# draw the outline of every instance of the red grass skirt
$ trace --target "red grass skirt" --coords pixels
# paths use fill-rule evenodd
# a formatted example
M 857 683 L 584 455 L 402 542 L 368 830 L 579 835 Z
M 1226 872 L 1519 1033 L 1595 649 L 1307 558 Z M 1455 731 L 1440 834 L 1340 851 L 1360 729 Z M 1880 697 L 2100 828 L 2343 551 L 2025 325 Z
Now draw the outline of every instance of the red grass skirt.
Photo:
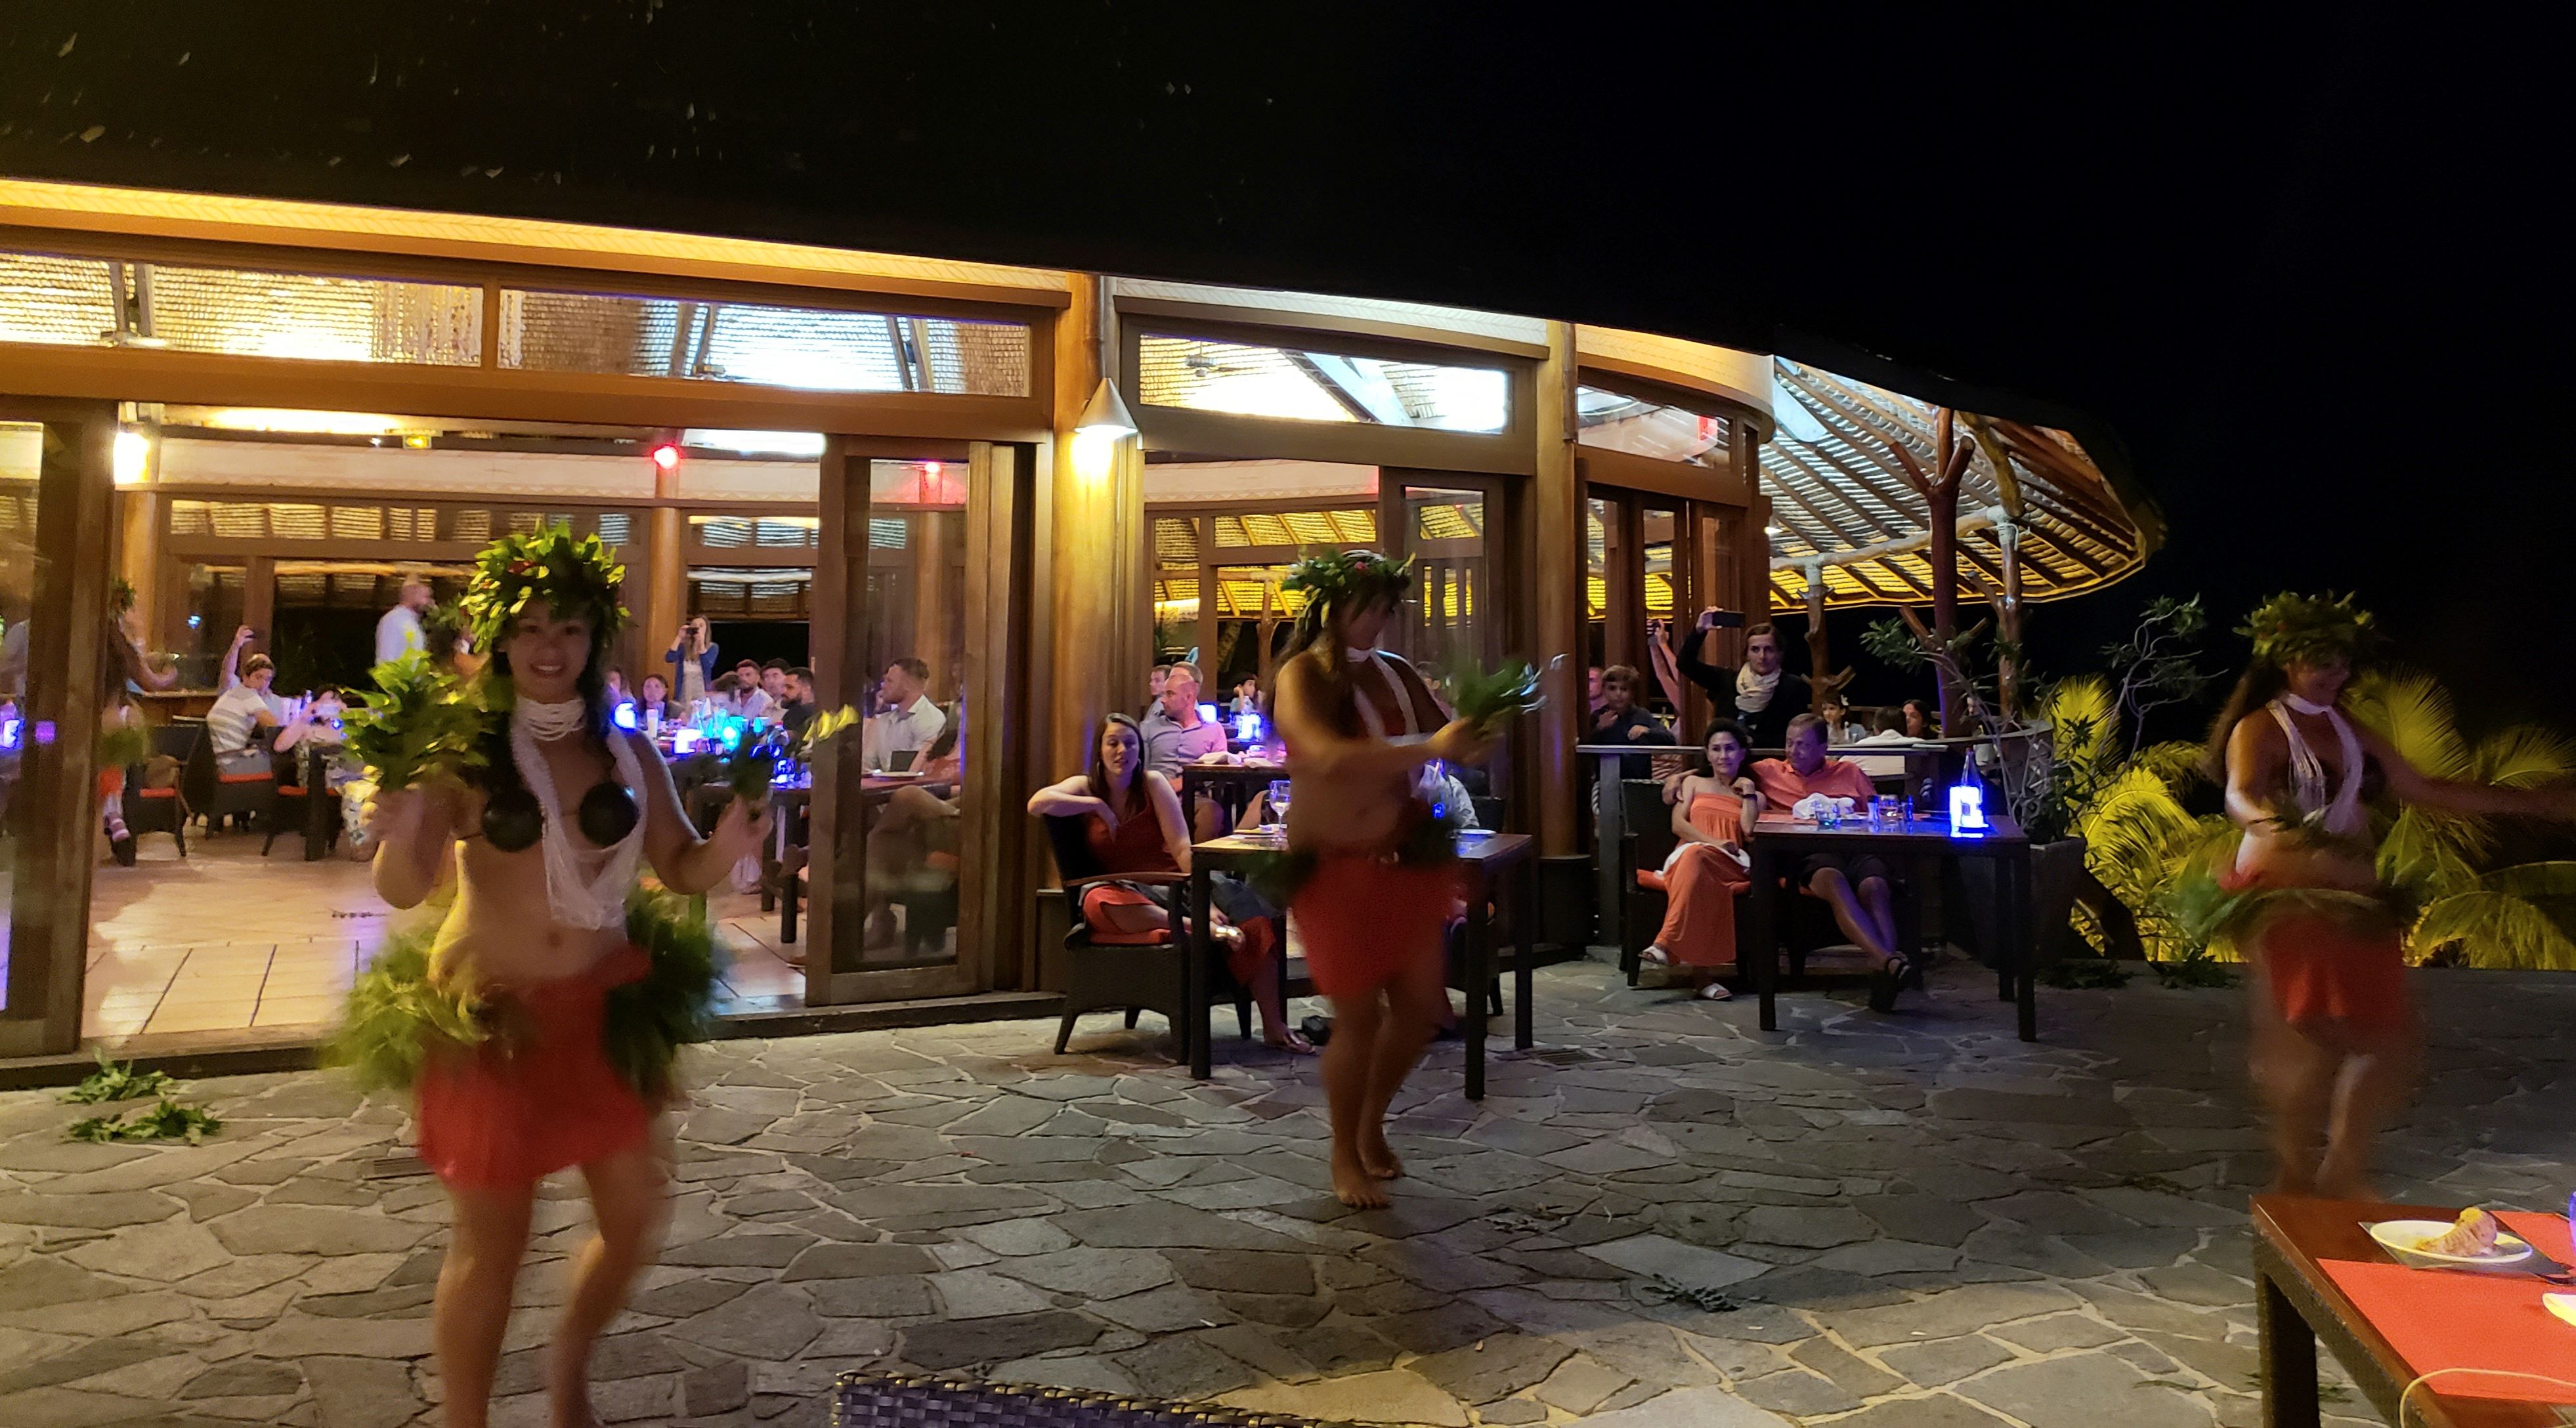
M 1444 931 L 1460 893 L 1456 865 L 1407 866 L 1374 853 L 1319 852 L 1314 872 L 1298 889 L 1290 909 L 1304 945 L 1309 973 L 1317 991 L 1328 997 L 1365 996 L 1384 986 L 1419 958 L 1439 956 Z
M 432 1056 L 416 1084 L 419 1155 L 441 1181 L 456 1189 L 524 1186 L 561 1169 L 593 1162 L 645 1143 L 653 1111 L 608 1062 L 602 1046 L 608 990 L 645 977 L 650 965 L 646 952 L 630 944 L 608 954 L 581 974 L 496 991 L 501 1033 L 470 1050 Z
M 2356 908 L 2353 913 L 2285 907 L 2262 915 L 2243 948 L 2257 968 L 2280 1016 L 2291 1025 L 2330 1022 L 2366 1032 L 2402 1031 L 2415 1025 L 2416 1015 L 2406 984 L 2403 937 L 2393 918 L 2376 917 Z M 2221 877 L 2221 885 L 2232 891 L 2262 885 L 2259 876 L 2232 875 Z

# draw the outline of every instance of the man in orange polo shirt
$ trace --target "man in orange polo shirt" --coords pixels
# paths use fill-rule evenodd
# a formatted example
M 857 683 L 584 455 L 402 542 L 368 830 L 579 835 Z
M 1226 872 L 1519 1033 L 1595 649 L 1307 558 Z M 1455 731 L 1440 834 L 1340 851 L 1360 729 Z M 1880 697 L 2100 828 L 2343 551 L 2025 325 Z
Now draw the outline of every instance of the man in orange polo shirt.
M 1881 859 L 1866 853 L 1818 853 L 1807 858 L 1795 875 L 1798 882 L 1828 904 L 1842 933 L 1872 957 L 1879 969 L 1872 977 L 1871 1004 L 1875 1009 L 1887 1010 L 1911 969 L 1899 949 L 1889 874 Z M 1787 758 L 1759 760 L 1751 770 L 1767 806 L 1784 814 L 1811 794 L 1852 799 L 1855 809 L 1866 810 L 1876 792 L 1870 778 L 1853 763 L 1827 757 L 1828 731 L 1824 720 L 1811 712 L 1791 718 L 1786 729 Z

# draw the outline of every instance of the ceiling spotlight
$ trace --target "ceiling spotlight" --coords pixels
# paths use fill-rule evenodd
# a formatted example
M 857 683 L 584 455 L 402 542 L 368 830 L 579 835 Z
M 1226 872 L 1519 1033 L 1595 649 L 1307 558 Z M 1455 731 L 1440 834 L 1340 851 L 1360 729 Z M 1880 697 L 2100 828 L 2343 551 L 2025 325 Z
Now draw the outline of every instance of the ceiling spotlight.
M 675 471 L 681 463 L 682 453 L 680 446 L 670 442 L 662 442 L 650 448 L 649 457 L 652 463 L 660 472 L 667 473 Z

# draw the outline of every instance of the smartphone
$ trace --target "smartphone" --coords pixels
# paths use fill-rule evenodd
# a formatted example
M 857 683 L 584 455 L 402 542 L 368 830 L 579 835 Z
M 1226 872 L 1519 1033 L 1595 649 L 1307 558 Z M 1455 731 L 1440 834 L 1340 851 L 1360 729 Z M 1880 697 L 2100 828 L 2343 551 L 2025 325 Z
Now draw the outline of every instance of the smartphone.
M 1699 621 L 1704 627 L 1723 628 L 1741 628 L 1746 621 L 1742 612 L 1723 610 L 1712 607 L 1703 610 Z

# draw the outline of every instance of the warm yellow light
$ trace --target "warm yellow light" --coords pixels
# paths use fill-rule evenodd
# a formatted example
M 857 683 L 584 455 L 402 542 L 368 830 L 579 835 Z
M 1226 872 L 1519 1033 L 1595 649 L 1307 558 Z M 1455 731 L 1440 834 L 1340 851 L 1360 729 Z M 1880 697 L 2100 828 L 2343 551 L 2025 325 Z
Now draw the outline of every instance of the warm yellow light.
M 214 429 L 265 432 L 346 435 L 388 435 L 418 429 L 420 423 L 400 417 L 380 414 L 264 408 L 219 408 L 204 413 L 201 425 Z
M 1072 458 L 1076 477 L 1087 482 L 1107 481 L 1121 436 L 1106 429 L 1076 430 L 1071 439 Z
M 120 429 L 115 436 L 113 451 L 113 480 L 117 486 L 134 486 L 143 484 L 148 472 L 151 453 L 151 439 L 140 432 Z

